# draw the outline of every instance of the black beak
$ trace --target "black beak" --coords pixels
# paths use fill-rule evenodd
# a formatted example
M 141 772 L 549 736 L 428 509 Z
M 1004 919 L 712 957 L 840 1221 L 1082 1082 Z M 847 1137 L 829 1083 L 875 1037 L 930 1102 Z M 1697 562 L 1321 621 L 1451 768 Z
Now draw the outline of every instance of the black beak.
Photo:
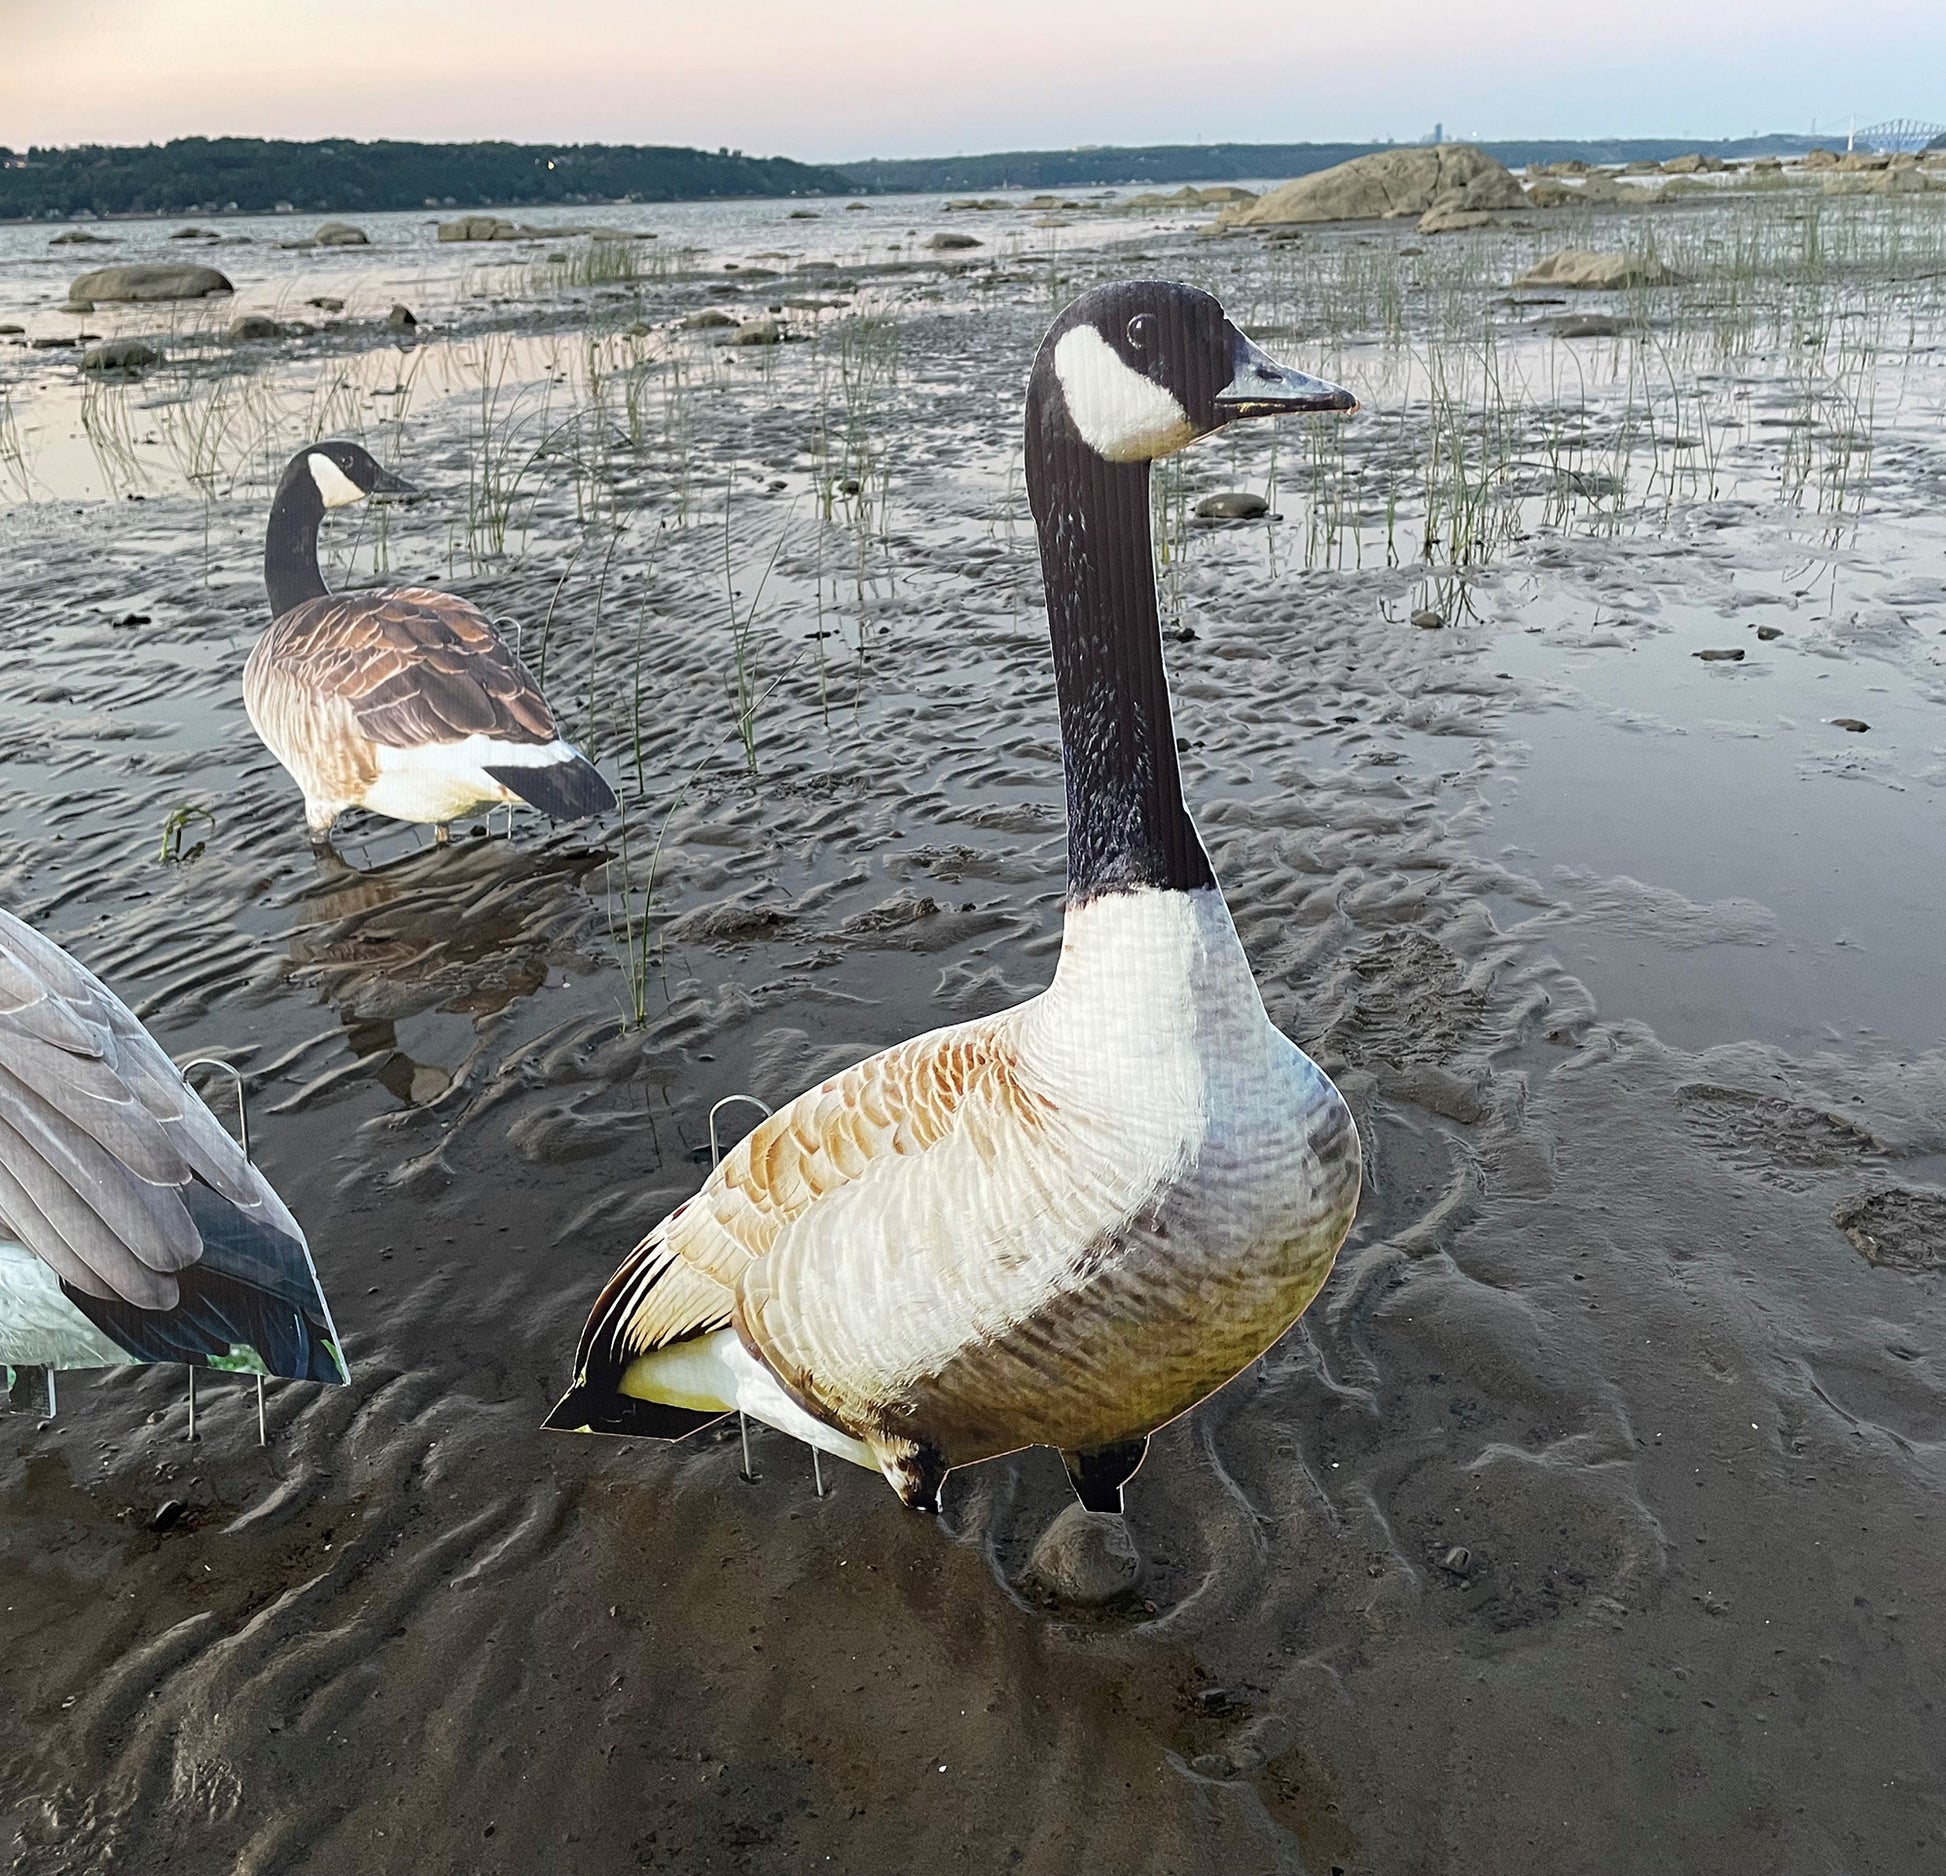
M 1359 408 L 1357 399 L 1344 389 L 1276 362 L 1233 327 L 1233 375 L 1230 383 L 1214 398 L 1218 411 L 1227 417 L 1240 418 L 1319 412 L 1353 412 Z
M 419 498 L 424 492 L 415 485 L 384 469 L 380 466 L 367 492 L 372 497 L 406 500 Z

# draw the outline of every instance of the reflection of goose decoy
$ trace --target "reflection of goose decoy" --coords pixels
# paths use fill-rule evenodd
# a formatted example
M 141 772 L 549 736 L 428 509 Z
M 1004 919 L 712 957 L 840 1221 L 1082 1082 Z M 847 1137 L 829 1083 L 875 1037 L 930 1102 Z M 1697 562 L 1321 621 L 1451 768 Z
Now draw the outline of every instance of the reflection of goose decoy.
M 434 824 L 442 841 L 450 821 L 520 799 L 559 820 L 582 819 L 614 807 L 615 795 L 598 770 L 558 734 L 554 717 L 531 674 L 484 614 L 463 598 L 409 586 L 333 595 L 327 590 L 317 564 L 317 532 L 325 509 L 412 491 L 356 444 L 328 441 L 299 452 L 286 468 L 275 495 L 266 538 L 265 578 L 274 618 L 251 652 L 243 675 L 246 707 L 258 734 L 302 788 L 311 838 L 323 843 L 338 815 L 356 806 L 402 821 Z
M 327 1382 L 346 1380 L 339 1343 L 301 1231 L 275 1192 L 127 1007 L 61 949 L 13 916 L 0 911 L 0 1364 L 57 1369 L 172 1362 Z
M 1183 801 L 1161 649 L 1149 520 L 1149 464 L 1238 417 L 1356 408 L 1348 394 L 1269 361 L 1206 294 L 1164 283 L 1125 283 L 1091 291 L 1057 321 L 1036 359 L 1027 405 L 1027 470 L 1048 595 L 1069 798 L 1069 893 L 1062 955 L 1050 989 L 1012 1011 L 917 1037 L 826 1081 L 754 1128 L 691 1199 L 664 1219 L 607 1284 L 583 1334 L 573 1386 L 547 1421 L 555 1428 L 680 1437 L 734 1408 L 885 1475 L 908 1505 L 934 1511 L 947 1469 L 1034 1443 L 1060 1448 L 1084 1505 L 1112 1512 L 1153 1431 L 1221 1386 L 1284 1333 L 1321 1286 L 1354 1214 L 1361 1176 L 1357 1133 L 1325 1075 L 1272 1024 Z

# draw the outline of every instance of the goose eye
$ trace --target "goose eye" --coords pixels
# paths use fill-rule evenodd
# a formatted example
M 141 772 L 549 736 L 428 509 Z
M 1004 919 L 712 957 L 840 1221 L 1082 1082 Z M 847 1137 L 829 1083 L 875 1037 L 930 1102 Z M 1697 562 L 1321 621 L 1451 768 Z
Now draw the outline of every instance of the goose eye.
M 1130 319 L 1127 329 L 1127 337 L 1132 347 L 1139 351 L 1147 349 L 1154 341 L 1158 323 L 1154 315 L 1149 313 L 1140 313 Z

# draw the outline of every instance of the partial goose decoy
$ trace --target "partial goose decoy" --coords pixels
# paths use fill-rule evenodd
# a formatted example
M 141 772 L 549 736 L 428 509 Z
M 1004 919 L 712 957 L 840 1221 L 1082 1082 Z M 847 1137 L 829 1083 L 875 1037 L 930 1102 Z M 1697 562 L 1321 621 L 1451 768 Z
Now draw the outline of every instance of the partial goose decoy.
M 0 1365 L 64 1369 L 172 1362 L 338 1384 L 347 1378 L 337 1335 L 302 1232 L 277 1194 L 130 1011 L 106 987 L 60 948 L 11 915 L 0 911 Z
M 1150 464 L 1241 417 L 1356 409 L 1350 394 L 1272 362 L 1199 290 L 1137 281 L 1093 290 L 1065 311 L 1041 346 L 1028 391 L 1025 464 L 1045 576 L 1064 751 L 1069 829 L 1066 933 L 1051 987 L 1018 1008 L 905 1041 L 806 1092 L 753 1130 L 615 1272 L 587 1321 L 572 1385 L 548 1426 L 675 1439 L 735 1409 L 884 1475 L 908 1506 L 935 1512 L 947 1469 L 1037 1443 L 1059 1449 L 1084 1506 L 1114 1512 L 1151 1434 L 1237 1374 L 1290 1328 L 1322 1285 L 1355 1212 L 1362 1172 L 1356 1127 L 1331 1081 L 1272 1024 L 1182 796 L 1161 646 L 1149 519 Z
M 531 674 L 482 612 L 458 596 L 410 586 L 332 595 L 317 568 L 317 535 L 324 512 L 366 499 L 415 493 L 356 444 L 332 440 L 301 450 L 288 464 L 275 495 L 266 538 L 265 579 L 274 621 L 252 650 L 244 672 L 245 707 L 261 739 L 301 786 L 312 841 L 325 842 L 338 815 L 355 806 L 407 822 L 432 823 L 443 842 L 450 821 L 521 799 L 558 820 L 578 820 L 613 808 L 616 796 L 598 770 L 558 733 L 553 714 Z

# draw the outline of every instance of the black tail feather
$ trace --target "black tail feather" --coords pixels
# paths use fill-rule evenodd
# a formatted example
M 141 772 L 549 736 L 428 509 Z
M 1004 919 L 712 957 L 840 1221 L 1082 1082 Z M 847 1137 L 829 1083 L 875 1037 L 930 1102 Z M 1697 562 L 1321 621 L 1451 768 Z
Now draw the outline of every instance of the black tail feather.
M 176 1274 L 180 1299 L 172 1310 L 145 1309 L 121 1300 L 90 1297 L 63 1282 L 63 1291 L 81 1312 L 135 1361 L 249 1369 L 249 1350 L 272 1375 L 330 1383 L 348 1379 L 332 1322 L 303 1243 L 245 1211 L 195 1179 L 184 1188 L 184 1199 L 204 1244 L 200 1259 Z
M 578 754 L 567 760 L 543 766 L 488 766 L 484 772 L 556 821 L 580 821 L 615 808 L 616 794 L 596 767 Z
M 723 1412 L 703 1412 L 661 1403 L 643 1401 L 611 1391 L 599 1391 L 583 1383 L 574 1384 L 541 1424 L 545 1430 L 600 1433 L 676 1442 L 725 1418 Z

